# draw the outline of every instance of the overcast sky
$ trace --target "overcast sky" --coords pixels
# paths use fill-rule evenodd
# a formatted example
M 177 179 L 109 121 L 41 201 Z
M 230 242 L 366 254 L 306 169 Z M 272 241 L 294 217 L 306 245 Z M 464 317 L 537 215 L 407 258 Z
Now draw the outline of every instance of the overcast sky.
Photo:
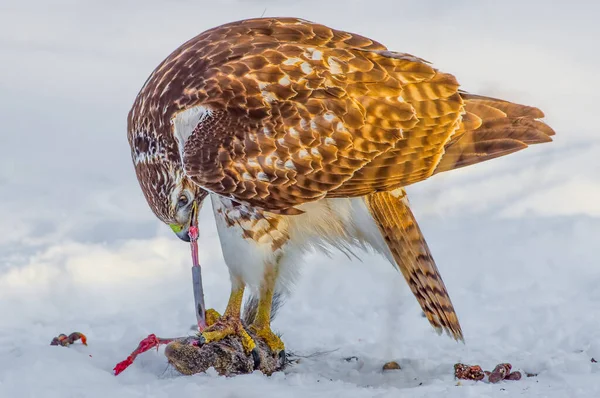
M 482 214 L 498 217 L 549 217 L 569 215 L 600 216 L 600 134 L 597 121 L 600 101 L 599 3 L 588 2 L 504 1 L 290 1 L 155 1 L 20 1 L 12 0 L 0 2 L 0 150 L 0 258 L 13 265 L 33 250 L 61 242 L 108 242 L 171 235 L 170 230 L 155 219 L 142 196 L 134 174 L 126 138 L 126 117 L 135 96 L 154 67 L 180 44 L 206 29 L 234 20 L 262 16 L 296 16 L 371 37 L 398 51 L 408 52 L 428 60 L 443 71 L 453 73 L 466 91 L 495 96 L 539 107 L 546 113 L 546 121 L 557 130 L 556 142 L 525 150 L 515 155 L 439 176 L 409 189 L 416 214 L 424 220 Z M 205 230 L 214 233 L 208 205 L 203 213 Z

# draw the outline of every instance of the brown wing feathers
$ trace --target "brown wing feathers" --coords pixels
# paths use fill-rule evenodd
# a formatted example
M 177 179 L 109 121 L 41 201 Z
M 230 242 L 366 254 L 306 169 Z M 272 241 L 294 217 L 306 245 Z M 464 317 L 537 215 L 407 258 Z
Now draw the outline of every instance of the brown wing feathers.
M 418 121 L 412 128 L 403 130 L 401 139 L 396 141 L 393 148 L 380 154 L 376 158 L 354 174 L 352 178 L 334 191 L 329 193 L 329 196 L 352 196 L 355 191 L 360 192 L 382 190 L 390 190 L 426 179 L 432 174 L 443 152 L 444 145 L 450 138 L 458 126 L 463 105 L 463 101 L 458 92 L 458 83 L 452 75 L 441 73 L 432 69 L 432 74 L 428 80 L 404 85 L 399 93 L 406 102 L 412 106 L 415 111 Z
M 430 323 L 439 332 L 445 330 L 457 340 L 463 340 L 462 331 L 447 290 L 419 227 L 409 207 L 407 198 L 403 190 L 398 190 L 394 194 L 387 192 L 376 193 L 366 196 L 365 201 L 383 236 L 402 274 L 406 280 Z
M 437 166 L 434 174 L 474 164 L 509 154 L 525 148 L 529 145 L 548 142 L 555 133 L 550 127 L 538 119 L 545 116 L 539 109 L 492 98 L 464 93 L 460 93 L 465 101 L 465 109 L 466 113 L 463 117 L 461 125 L 453 138 L 445 147 L 445 152 Z
M 542 112 L 535 108 L 461 92 L 454 76 L 437 71 L 425 61 L 411 55 L 389 51 L 383 45 L 365 37 L 294 18 L 264 18 L 234 22 L 209 30 L 186 42 L 157 67 L 142 89 L 130 113 L 129 131 L 156 131 L 157 136 L 172 137 L 171 119 L 180 111 L 196 106 L 209 108 L 214 114 L 204 119 L 187 143 L 183 161 L 187 175 L 203 188 L 265 209 L 284 213 L 296 205 L 326 197 L 356 197 L 379 191 L 391 190 L 423 180 L 434 174 L 491 159 L 522 149 L 531 144 L 549 141 L 554 132 L 540 120 Z
M 363 183 L 355 173 L 402 141 L 407 162 L 416 180 L 430 175 L 452 130 L 446 123 L 441 130 L 439 125 L 414 129 L 419 120 L 418 113 L 438 119 L 450 113 L 449 125 L 459 117 L 460 97 L 456 95 L 457 83 L 451 91 L 436 82 L 436 71 L 417 57 L 382 50 L 383 46 L 363 37 L 296 20 L 259 20 L 232 27 L 227 34 L 236 37 L 248 33 L 247 26 L 254 26 L 240 44 L 230 38 L 226 40 L 230 47 L 217 51 L 219 44 L 212 43 L 209 51 L 202 50 L 205 80 L 196 82 L 193 90 L 188 87 L 187 92 L 194 93 L 201 99 L 198 104 L 213 109 L 213 117 L 206 117 L 187 143 L 184 161 L 187 174 L 198 184 L 214 192 L 225 194 L 271 211 L 287 211 L 290 207 L 327 196 L 357 196 L 358 192 L 371 192 L 383 185 L 370 174 Z M 203 152 L 213 151 L 210 168 L 199 156 Z M 437 103 L 429 104 L 423 99 L 430 96 L 443 98 Z M 286 35 L 294 35 L 294 42 L 287 42 L 282 39 Z M 239 46 L 244 46 L 244 54 L 236 58 L 230 55 L 240 53 Z M 422 87 L 407 87 L 430 81 Z M 191 42 L 191 48 L 205 48 Z M 200 42 L 206 41 L 207 37 L 198 37 Z M 356 181 L 345 187 L 356 176 Z M 216 30 L 208 36 L 217 36 Z M 224 63 L 214 61 L 223 58 Z

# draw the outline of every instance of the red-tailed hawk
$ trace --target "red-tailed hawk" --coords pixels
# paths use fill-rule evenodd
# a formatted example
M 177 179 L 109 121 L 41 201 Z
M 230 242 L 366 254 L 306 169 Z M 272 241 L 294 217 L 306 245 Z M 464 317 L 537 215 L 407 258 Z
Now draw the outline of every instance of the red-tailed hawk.
M 290 286 L 304 253 L 309 249 L 371 247 L 388 259 L 404 276 L 430 323 L 440 332 L 445 329 L 456 339 L 462 339 L 462 331 L 449 296 L 429 250 L 410 209 L 404 188 L 439 173 L 509 154 L 533 144 L 551 141 L 552 129 L 539 120 L 545 115 L 538 109 L 461 91 L 455 77 L 434 68 L 427 62 L 412 55 L 391 51 L 381 44 L 365 37 L 295 18 L 260 18 L 229 23 L 201 33 L 175 50 L 152 73 L 137 96 L 128 118 L 128 137 L 139 183 L 153 212 L 185 241 L 190 224 L 203 200 L 210 196 L 232 285 L 231 298 L 222 319 L 202 333 L 206 341 L 214 341 L 234 332 L 242 336 L 247 351 L 255 346 L 240 323 L 240 308 L 245 287 L 251 287 L 259 297 L 259 307 L 251 329 L 267 341 L 273 352 L 282 352 L 284 345 L 270 330 L 270 313 L 273 294 Z

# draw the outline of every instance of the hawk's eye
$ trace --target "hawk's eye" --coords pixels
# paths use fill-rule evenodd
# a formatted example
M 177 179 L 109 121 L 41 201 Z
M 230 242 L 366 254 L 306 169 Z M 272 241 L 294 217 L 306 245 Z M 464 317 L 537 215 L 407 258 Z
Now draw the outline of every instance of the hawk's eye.
M 181 195 L 178 200 L 178 202 L 177 204 L 179 208 L 185 207 L 188 204 L 189 200 L 187 196 L 185 195 Z

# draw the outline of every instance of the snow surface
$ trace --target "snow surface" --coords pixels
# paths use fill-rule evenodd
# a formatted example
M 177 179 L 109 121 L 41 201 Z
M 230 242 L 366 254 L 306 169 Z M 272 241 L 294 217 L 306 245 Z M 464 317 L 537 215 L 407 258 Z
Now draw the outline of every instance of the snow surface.
M 3 122 L 0 143 L 0 175 L 0 397 L 391 397 L 600 397 L 600 359 L 600 269 L 597 252 L 600 229 L 600 143 L 597 127 L 599 53 L 589 51 L 600 31 L 594 19 L 600 6 L 585 3 L 588 8 L 533 2 L 453 2 L 451 7 L 438 2 L 355 1 L 249 2 L 156 1 L 129 2 L 41 1 L 14 2 L 0 6 L 0 118 Z M 152 69 L 179 44 L 203 30 L 228 21 L 261 15 L 266 7 L 266 15 L 295 15 L 374 37 L 394 49 L 413 53 L 456 75 L 467 90 L 540 106 L 557 133 L 555 142 L 466 169 L 442 175 L 408 189 L 414 209 L 451 296 L 465 335 L 466 345 L 434 334 L 401 276 L 381 258 L 368 254 L 359 262 L 337 254 L 330 258 L 315 253 L 306 259 L 299 284 L 273 324 L 290 350 L 305 357 L 301 363 L 269 378 L 258 373 L 226 379 L 212 374 L 181 376 L 168 366 L 162 350 L 143 353 L 129 369 L 116 378 L 111 371 L 150 332 L 166 337 L 188 334 L 194 321 L 189 249 L 151 215 L 135 179 L 125 137 L 125 118 L 134 97 Z M 208 202 L 203 209 L 200 251 L 207 306 L 223 310 L 228 296 L 229 284 Z M 458 361 L 491 369 L 502 361 L 539 376 L 494 384 L 453 380 L 453 365 Z M 53 336 L 74 331 L 87 334 L 89 346 L 49 347 Z M 400 363 L 402 370 L 383 373 L 380 366 L 393 359 Z M 461 36 L 460 49 L 451 35 Z
M 596 314 L 600 303 L 600 273 L 590 245 L 600 233 L 600 220 L 581 217 L 545 219 L 526 218 L 518 222 L 481 217 L 468 219 L 462 218 L 427 220 L 423 225 L 458 313 L 467 340 L 464 345 L 435 334 L 423 317 L 400 275 L 380 258 L 369 256 L 362 262 L 350 262 L 340 255 L 328 261 L 321 256 L 310 257 L 301 282 L 276 319 L 274 327 L 281 332 L 289 350 L 301 355 L 319 354 L 271 377 L 255 374 L 224 379 L 213 374 L 181 376 L 168 366 L 162 350 L 142 354 L 135 363 L 117 378 L 110 373 L 113 366 L 122 359 L 150 332 L 164 337 L 187 334 L 194 318 L 187 247 L 167 238 L 133 241 L 113 246 L 72 244 L 51 247 L 32 257 L 28 264 L 4 272 L 0 279 L 2 297 L 9 300 L 0 311 L 5 324 L 0 333 L 0 397 L 85 397 L 248 396 L 313 396 L 376 397 L 399 396 L 431 397 L 448 396 L 599 396 L 600 367 L 590 359 L 600 357 L 600 331 Z M 463 381 L 459 387 L 453 377 L 453 363 L 479 364 L 487 370 L 506 360 L 516 368 L 539 376 L 495 385 Z M 206 289 L 207 305 L 222 309 L 227 299 L 228 278 L 220 257 L 201 253 Z M 74 331 L 86 332 L 90 344 L 86 347 L 76 344 L 68 348 L 47 346 L 53 336 Z M 403 370 L 383 373 L 380 367 L 387 361 L 397 360 Z M 358 360 L 344 361 L 354 355 Z

